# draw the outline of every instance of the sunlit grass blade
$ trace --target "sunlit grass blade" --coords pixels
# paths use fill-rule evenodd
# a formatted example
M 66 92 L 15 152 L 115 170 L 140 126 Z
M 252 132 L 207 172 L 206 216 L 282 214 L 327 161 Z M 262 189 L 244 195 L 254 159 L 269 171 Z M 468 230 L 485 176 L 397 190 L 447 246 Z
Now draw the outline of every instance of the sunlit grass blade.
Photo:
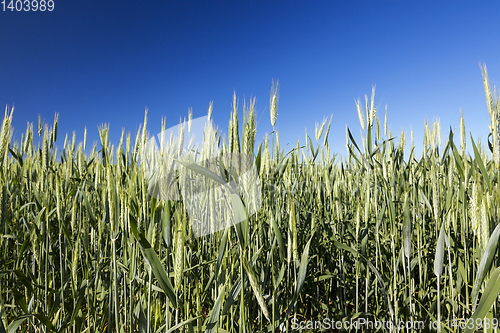
M 211 311 L 206 323 L 207 330 L 206 331 L 210 333 L 217 332 L 217 328 L 216 326 L 218 322 L 219 318 L 219 315 L 223 299 L 224 299 L 225 291 L 225 286 L 223 286 L 220 290 L 217 298 Z
M 491 274 L 480 301 L 476 309 L 471 317 L 472 323 L 477 323 L 476 319 L 483 319 L 491 308 L 500 293 L 500 267 L 497 267 Z M 475 328 L 468 328 L 463 332 L 467 333 L 472 332 L 476 329 Z
M 178 307 L 174 289 L 168 276 L 156 253 L 149 242 L 143 235 L 139 233 L 135 219 L 131 214 L 130 216 L 130 222 L 131 228 L 136 238 L 141 246 L 143 250 L 144 255 L 149 263 L 152 269 L 154 275 L 157 279 L 162 289 L 168 297 L 174 308 Z
M 482 285 L 487 274 L 491 267 L 492 262 L 496 252 L 499 238 L 500 234 L 500 224 L 498 224 L 492 233 L 490 237 L 485 250 L 481 257 L 480 263 L 476 271 L 476 277 L 474 281 L 471 297 L 473 301 L 473 310 L 477 309 L 476 308 L 476 304 L 481 285 Z

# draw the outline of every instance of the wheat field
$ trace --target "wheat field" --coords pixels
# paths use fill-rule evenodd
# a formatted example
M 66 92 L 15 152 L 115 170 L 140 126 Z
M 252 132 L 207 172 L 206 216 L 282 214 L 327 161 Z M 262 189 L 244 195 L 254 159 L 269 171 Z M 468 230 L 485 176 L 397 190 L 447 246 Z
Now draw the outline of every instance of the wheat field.
M 441 123 L 426 124 L 422 157 L 413 155 L 414 141 L 388 131 L 387 109 L 383 125 L 374 106 L 374 93 L 356 106 L 363 135 L 358 143 L 346 127 L 346 158 L 333 154 L 328 143 L 331 120 L 317 124 L 314 135 L 287 152 L 281 148 L 277 130 L 256 144 L 255 99 L 238 111 L 235 100 L 226 137 L 211 123 L 211 106 L 203 132 L 205 145 L 192 150 L 190 143 L 161 136 L 159 150 L 151 149 L 151 135 L 147 130 L 147 114 L 135 138 L 123 133 L 117 148 L 109 142 L 109 126 L 100 126 L 100 143 L 86 152 L 86 138 L 78 144 L 66 135 L 61 150 L 56 147 L 58 114 L 51 125 L 38 121 L 38 129 L 29 124 L 19 143 L 12 142 L 9 131 L 14 112 L 6 109 L 0 136 L 0 332 L 268 332 L 293 331 L 292 322 L 330 318 L 344 323 L 360 317 L 376 320 L 437 321 L 439 331 L 463 331 L 454 323 L 485 318 L 495 323 L 500 311 L 499 203 L 500 98 L 490 86 L 485 65 L 482 69 L 491 135 L 487 144 L 473 141 L 467 152 L 465 121 L 461 115 L 459 133 L 441 133 Z M 270 101 L 270 122 L 275 127 L 279 99 L 278 84 L 272 86 Z M 192 132 L 192 114 L 178 127 L 183 134 Z M 408 144 L 412 153 L 403 155 Z

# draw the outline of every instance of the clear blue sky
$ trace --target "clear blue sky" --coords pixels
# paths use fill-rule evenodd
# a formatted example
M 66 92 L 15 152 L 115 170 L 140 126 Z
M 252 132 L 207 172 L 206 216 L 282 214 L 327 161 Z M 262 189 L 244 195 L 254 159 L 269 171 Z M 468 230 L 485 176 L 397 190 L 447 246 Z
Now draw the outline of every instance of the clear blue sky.
M 89 144 L 98 139 L 97 125 L 109 122 L 111 138 L 116 145 L 123 128 L 132 133 L 133 139 L 147 107 L 149 111 L 149 128 L 153 135 L 159 131 L 162 116 L 167 117 L 167 126 L 173 126 L 193 108 L 194 117 L 205 116 L 210 101 L 214 101 L 214 122 L 226 132 L 234 90 L 241 101 L 255 96 L 258 115 L 258 141 L 271 130 L 269 118 L 269 98 L 272 80 L 280 80 L 280 97 L 277 124 L 282 144 L 288 141 L 293 148 L 298 138 L 304 143 L 304 129 L 313 136 L 315 123 L 333 114 L 330 140 L 333 150 L 345 156 L 345 124 L 359 137 L 359 127 L 354 99 L 370 95 L 372 86 L 376 84 L 376 103 L 383 121 L 384 107 L 388 107 L 389 125 L 395 135 L 406 129 L 408 143 L 410 129 L 414 128 L 416 145 L 421 152 L 425 119 L 440 117 L 444 142 L 450 126 L 458 128 L 460 108 L 464 110 L 466 129 L 486 142 L 489 122 L 479 63 L 487 63 L 491 83 L 500 82 L 500 2 L 496 1 L 301 1 L 137 1 L 55 0 L 55 10 L 51 12 L 0 12 L 0 104 L 15 106 L 13 125 L 16 139 L 24 132 L 28 121 L 37 126 L 38 115 L 51 124 L 56 111 L 60 114 L 58 145 L 62 146 L 65 133 L 76 131 L 78 141 L 82 141 L 84 125 L 88 130 Z

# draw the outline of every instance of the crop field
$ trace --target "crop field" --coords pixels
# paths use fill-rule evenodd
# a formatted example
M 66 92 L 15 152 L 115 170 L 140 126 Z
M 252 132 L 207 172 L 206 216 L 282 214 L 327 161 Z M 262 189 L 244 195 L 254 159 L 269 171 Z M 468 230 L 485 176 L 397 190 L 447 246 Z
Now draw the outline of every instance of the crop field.
M 299 330 L 314 331 L 315 322 L 349 323 L 358 318 L 375 321 L 425 321 L 424 331 L 493 331 L 500 315 L 499 207 L 500 203 L 500 98 L 490 87 L 486 67 L 482 67 L 491 134 L 486 143 L 475 142 L 471 133 L 471 147 L 466 147 L 466 128 L 462 115 L 458 132 L 441 133 L 441 123 L 426 124 L 422 156 L 413 155 L 414 140 L 388 131 L 387 117 L 374 108 L 374 96 L 356 104 L 363 136 L 357 141 L 346 128 L 346 158 L 337 157 L 327 144 L 331 124 L 326 120 L 316 126 L 314 136 L 286 151 L 280 148 L 279 135 L 275 130 L 260 143 L 256 142 L 255 100 L 237 110 L 235 97 L 226 137 L 211 123 L 211 107 L 198 135 L 201 145 L 189 139 L 197 126 L 191 116 L 174 131 L 166 131 L 164 122 L 159 136 L 147 132 L 147 111 L 141 128 L 134 137 L 123 135 L 117 147 L 110 144 L 108 126 L 99 127 L 100 143 L 88 150 L 85 141 L 57 137 L 58 114 L 52 124 L 29 124 L 19 143 L 13 142 L 8 131 L 15 113 L 6 109 L 0 135 L 0 332 L 278 332 Z M 273 129 L 277 120 L 278 86 L 273 86 L 270 99 L 270 118 Z M 358 331 L 412 331 L 393 327 L 358 328 Z M 321 327 L 327 331 L 339 331 L 338 327 Z M 403 155 L 409 144 L 410 156 Z

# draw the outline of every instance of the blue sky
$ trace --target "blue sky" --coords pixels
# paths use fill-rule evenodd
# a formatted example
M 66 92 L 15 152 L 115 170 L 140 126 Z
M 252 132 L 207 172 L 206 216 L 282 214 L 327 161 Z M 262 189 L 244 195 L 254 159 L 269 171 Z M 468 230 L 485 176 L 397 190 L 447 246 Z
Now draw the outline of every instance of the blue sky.
M 76 131 L 78 141 L 83 140 L 83 128 L 87 127 L 89 144 L 98 140 L 97 125 L 109 122 L 111 139 L 117 145 L 123 127 L 133 138 L 143 120 L 145 107 L 149 109 L 148 127 L 153 135 L 159 131 L 161 118 L 166 117 L 168 126 L 173 126 L 192 109 L 195 118 L 206 115 L 210 101 L 214 101 L 214 121 L 223 131 L 227 129 L 234 90 L 242 104 L 244 98 L 256 97 L 258 141 L 272 130 L 269 119 L 269 98 L 272 80 L 279 80 L 280 96 L 277 122 L 282 148 L 287 141 L 293 148 L 298 138 L 304 144 L 304 129 L 313 136 L 315 123 L 333 115 L 329 142 L 335 152 L 345 155 L 345 125 L 358 137 L 360 128 L 354 100 L 371 94 L 372 85 L 376 85 L 375 103 L 383 122 L 385 104 L 388 109 L 388 123 L 395 136 L 404 128 L 409 143 L 409 130 L 414 129 L 417 152 L 421 152 L 425 119 L 440 118 L 444 143 L 449 127 L 458 128 L 460 109 L 464 110 L 466 129 L 484 142 L 487 138 L 489 121 L 479 63 L 486 63 L 492 84 L 500 81 L 499 1 L 408 1 L 396 0 L 357 1 L 139 1 L 54 0 L 56 9 L 51 12 L 0 12 L 0 104 L 15 106 L 13 125 L 16 139 L 25 131 L 27 122 L 33 122 L 36 128 L 39 115 L 51 124 L 55 113 L 59 113 L 59 147 L 63 142 L 65 133 Z

